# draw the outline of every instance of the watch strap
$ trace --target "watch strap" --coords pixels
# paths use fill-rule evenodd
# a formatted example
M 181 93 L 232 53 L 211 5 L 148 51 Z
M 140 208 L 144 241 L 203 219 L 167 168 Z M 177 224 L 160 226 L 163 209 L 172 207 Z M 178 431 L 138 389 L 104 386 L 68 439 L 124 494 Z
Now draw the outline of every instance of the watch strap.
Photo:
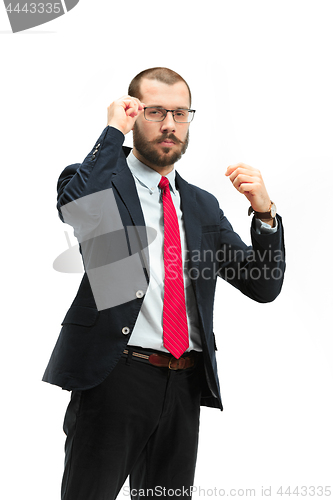
M 251 205 L 248 210 L 248 214 L 249 216 L 253 213 L 255 218 L 257 218 L 264 221 L 265 220 L 270 220 L 275 218 L 276 213 L 272 214 L 271 209 L 273 204 L 272 200 L 271 203 L 269 211 L 265 212 L 258 212 L 253 209 Z

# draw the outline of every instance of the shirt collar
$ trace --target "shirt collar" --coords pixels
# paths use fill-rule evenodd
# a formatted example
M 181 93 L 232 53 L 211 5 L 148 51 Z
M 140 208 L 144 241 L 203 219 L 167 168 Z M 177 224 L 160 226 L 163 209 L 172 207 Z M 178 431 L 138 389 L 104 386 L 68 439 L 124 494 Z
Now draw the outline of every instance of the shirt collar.
M 133 175 L 140 183 L 142 185 L 148 189 L 151 193 L 155 192 L 161 179 L 161 175 L 157 172 L 151 168 L 146 165 L 136 158 L 132 150 L 127 158 L 127 163 Z M 171 191 L 175 194 L 177 193 L 175 185 L 175 168 L 171 172 L 166 175 L 169 181 Z

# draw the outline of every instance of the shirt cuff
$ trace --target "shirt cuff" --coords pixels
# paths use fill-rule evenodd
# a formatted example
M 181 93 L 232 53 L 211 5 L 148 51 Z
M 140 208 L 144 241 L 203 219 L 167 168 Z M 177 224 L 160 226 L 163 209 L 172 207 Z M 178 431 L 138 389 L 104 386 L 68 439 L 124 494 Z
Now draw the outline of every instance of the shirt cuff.
M 276 218 L 274 218 L 274 224 L 276 224 L 272 227 L 268 224 L 264 222 L 257 218 L 255 218 L 255 227 L 257 234 L 272 234 L 276 232 L 277 232 L 278 226 L 278 222 Z

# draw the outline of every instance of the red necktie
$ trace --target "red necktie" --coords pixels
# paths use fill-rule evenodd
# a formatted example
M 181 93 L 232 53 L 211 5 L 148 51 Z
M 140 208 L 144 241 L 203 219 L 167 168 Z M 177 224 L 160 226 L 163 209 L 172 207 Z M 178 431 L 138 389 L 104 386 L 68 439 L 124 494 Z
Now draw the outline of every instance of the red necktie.
M 163 340 L 164 346 L 175 358 L 179 359 L 189 346 L 185 300 L 181 246 L 178 220 L 176 212 L 171 196 L 169 182 L 166 177 L 162 177 L 159 186 L 162 190 L 162 194 L 164 217 L 164 267 L 165 271 L 164 280 L 163 330 Z

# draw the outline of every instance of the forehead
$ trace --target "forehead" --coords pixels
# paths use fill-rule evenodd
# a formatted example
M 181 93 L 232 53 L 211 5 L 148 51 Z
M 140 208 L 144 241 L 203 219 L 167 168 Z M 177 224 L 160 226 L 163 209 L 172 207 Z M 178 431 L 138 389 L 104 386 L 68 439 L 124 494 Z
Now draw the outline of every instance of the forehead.
M 181 81 L 171 85 L 166 84 L 157 80 L 152 80 L 144 78 L 141 82 L 140 88 L 141 100 L 147 106 L 155 105 L 164 107 L 168 109 L 175 109 L 180 107 L 184 107 L 186 108 L 190 106 L 188 89 L 185 83 Z

